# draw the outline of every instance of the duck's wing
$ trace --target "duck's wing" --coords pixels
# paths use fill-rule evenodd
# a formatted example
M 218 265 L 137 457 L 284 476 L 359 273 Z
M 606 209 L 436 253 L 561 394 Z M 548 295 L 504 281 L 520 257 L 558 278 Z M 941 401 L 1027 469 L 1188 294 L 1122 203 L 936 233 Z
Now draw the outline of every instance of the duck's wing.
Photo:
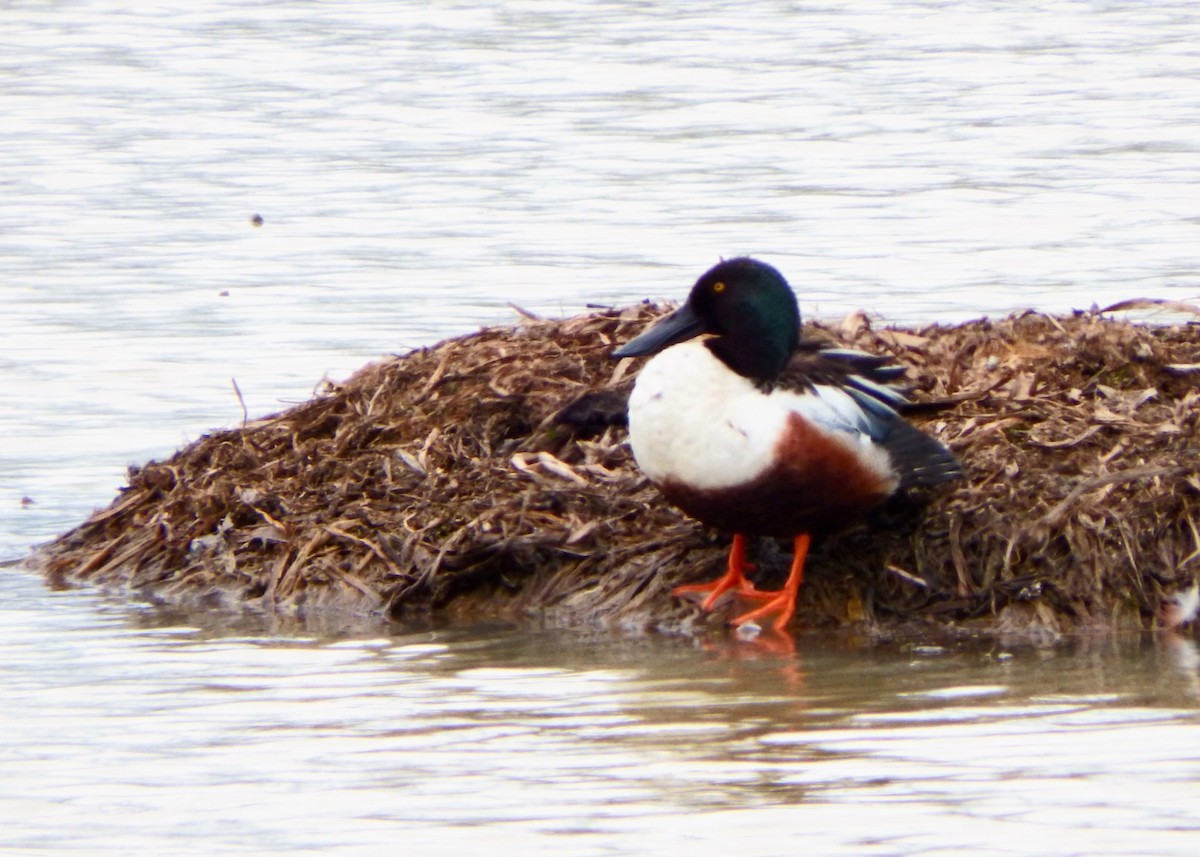
M 910 403 L 904 391 L 896 384 L 906 373 L 905 367 L 894 363 L 887 358 L 852 349 L 831 348 L 809 343 L 802 343 L 777 381 L 777 387 L 798 392 L 809 390 L 815 385 L 842 387 L 858 391 L 893 410 L 903 410 Z
M 777 381 L 776 388 L 801 395 L 820 405 L 804 412 L 836 429 L 865 435 L 887 452 L 903 488 L 941 483 L 961 476 L 963 472 L 960 462 L 944 444 L 908 423 L 899 413 L 911 404 L 905 393 L 896 383 L 905 373 L 905 368 L 885 358 L 854 350 L 801 345 Z

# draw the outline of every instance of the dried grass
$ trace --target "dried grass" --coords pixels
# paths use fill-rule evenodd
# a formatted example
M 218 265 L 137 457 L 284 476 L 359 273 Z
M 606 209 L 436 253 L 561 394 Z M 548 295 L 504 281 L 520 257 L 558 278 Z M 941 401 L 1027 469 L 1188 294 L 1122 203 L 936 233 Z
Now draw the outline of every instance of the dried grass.
M 138 467 L 111 506 L 37 551 L 30 562 L 59 584 L 85 583 L 135 592 L 164 603 L 306 618 L 430 614 L 455 618 L 536 617 L 561 625 L 611 624 L 687 632 L 711 621 L 668 595 L 671 585 L 719 573 L 728 541 L 669 508 L 631 465 L 622 427 L 607 425 L 622 409 L 628 365 L 610 360 L 610 348 L 644 328 L 662 310 L 647 305 L 557 321 L 526 319 L 519 326 L 487 330 L 374 364 L 292 410 L 199 439 L 167 460 Z M 1197 367 L 1200 353 L 1194 326 L 1150 327 L 1116 321 L 1094 312 L 1059 318 L 1030 312 L 1002 320 L 916 330 L 876 330 L 860 315 L 838 327 L 810 326 L 806 334 L 886 354 L 911 367 L 918 400 L 942 403 L 913 418 L 955 448 L 970 476 L 919 503 L 893 502 L 864 526 L 824 541 L 814 552 L 798 612 L 800 626 L 829 627 L 857 621 L 875 629 L 911 625 L 1060 630 L 1147 626 L 1165 590 L 1192 582 L 1200 555 Z M 773 541 L 757 551 L 764 579 L 787 568 Z

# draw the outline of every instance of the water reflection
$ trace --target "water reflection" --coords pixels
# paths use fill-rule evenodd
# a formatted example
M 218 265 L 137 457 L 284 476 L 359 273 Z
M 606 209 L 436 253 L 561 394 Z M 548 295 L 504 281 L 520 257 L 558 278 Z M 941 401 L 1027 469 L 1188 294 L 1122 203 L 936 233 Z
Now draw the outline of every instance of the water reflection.
M 496 628 L 409 632 L 364 639 L 267 638 L 201 630 L 75 592 L 45 594 L 34 580 L 7 577 L 0 621 L 6 629 L 5 704 L 0 716 L 6 772 L 0 797 L 9 819 L 0 841 L 13 848 L 117 854 L 143 850 L 280 853 L 313 848 L 339 853 L 401 839 L 440 854 L 497 840 L 530 853 L 642 854 L 702 841 L 750 854 L 773 854 L 799 834 L 820 853 L 880 853 L 971 850 L 1011 854 L 1011 843 L 1036 836 L 1037 853 L 1183 853 L 1196 829 L 1196 651 L 1192 640 L 1094 640 L 1046 650 L 989 644 L 873 645 L 802 636 L 793 654 L 775 655 L 733 639 L 700 645 L 671 640 L 594 638 Z

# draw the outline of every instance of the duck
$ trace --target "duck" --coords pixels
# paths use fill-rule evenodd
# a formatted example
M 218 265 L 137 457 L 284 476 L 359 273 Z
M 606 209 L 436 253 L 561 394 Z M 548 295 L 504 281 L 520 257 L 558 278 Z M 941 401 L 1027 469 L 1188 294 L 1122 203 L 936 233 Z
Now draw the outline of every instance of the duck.
M 758 605 L 732 620 L 733 626 L 760 626 L 770 619 L 774 631 L 783 632 L 792 618 L 812 538 L 848 528 L 895 494 L 960 478 L 963 466 L 946 445 L 908 422 L 900 413 L 910 402 L 896 383 L 906 370 L 885 358 L 859 351 L 801 341 L 801 317 L 795 293 L 778 269 L 754 258 L 740 257 L 721 261 L 697 279 L 683 305 L 611 353 L 614 358 L 651 357 L 638 372 L 627 405 L 629 444 L 639 469 L 669 502 L 700 523 L 733 534 L 725 572 L 713 582 L 675 586 L 673 596 L 702 597 L 701 609 L 711 612 L 728 591 Z M 749 537 L 792 539 L 793 557 L 786 582 L 780 590 L 759 590 L 746 574 Z

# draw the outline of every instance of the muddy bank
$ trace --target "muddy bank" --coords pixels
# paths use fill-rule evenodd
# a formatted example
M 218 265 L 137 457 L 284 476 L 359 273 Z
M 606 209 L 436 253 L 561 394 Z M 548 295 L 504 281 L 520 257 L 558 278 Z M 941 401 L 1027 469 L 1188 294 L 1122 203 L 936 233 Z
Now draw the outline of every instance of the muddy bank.
M 636 470 L 624 442 L 623 397 L 640 361 L 614 361 L 607 355 L 663 311 L 646 305 L 557 321 L 527 319 L 372 364 L 300 406 L 237 428 L 207 434 L 166 460 L 138 467 L 110 506 L 38 550 L 28 561 L 58 585 L 94 584 L 177 606 L 294 617 L 328 626 L 332 617 L 514 618 L 577 626 L 605 624 L 683 633 L 721 622 L 723 610 L 708 618 L 669 596 L 670 586 L 719 574 L 728 542 L 665 505 Z M 1200 550 L 1200 454 L 1198 448 L 1200 338 L 1194 326 L 1147 327 L 1088 312 L 1058 318 L 1030 312 L 999 320 L 909 330 L 875 329 L 861 316 L 837 325 L 806 325 L 806 335 L 890 355 L 909 367 L 915 400 L 931 404 L 911 417 L 960 455 L 969 478 L 883 509 L 863 526 L 816 544 L 794 626 L 920 627 L 1059 631 L 1150 626 L 1166 592 L 1191 584 Z M 788 556 L 767 540 L 758 549 L 760 583 L 785 574 Z

